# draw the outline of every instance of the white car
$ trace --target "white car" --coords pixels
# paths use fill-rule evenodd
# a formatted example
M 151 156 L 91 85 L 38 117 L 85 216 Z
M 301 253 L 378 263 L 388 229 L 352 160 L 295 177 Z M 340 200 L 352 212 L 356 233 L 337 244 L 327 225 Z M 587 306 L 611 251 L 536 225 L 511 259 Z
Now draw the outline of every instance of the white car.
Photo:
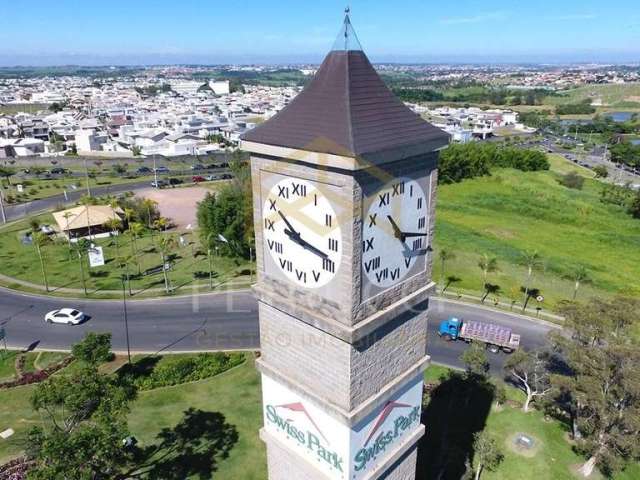
M 45 321 L 48 323 L 58 323 L 63 324 L 76 325 L 82 322 L 85 317 L 84 313 L 76 309 L 68 308 L 64 308 L 56 310 L 49 312 L 45 315 Z

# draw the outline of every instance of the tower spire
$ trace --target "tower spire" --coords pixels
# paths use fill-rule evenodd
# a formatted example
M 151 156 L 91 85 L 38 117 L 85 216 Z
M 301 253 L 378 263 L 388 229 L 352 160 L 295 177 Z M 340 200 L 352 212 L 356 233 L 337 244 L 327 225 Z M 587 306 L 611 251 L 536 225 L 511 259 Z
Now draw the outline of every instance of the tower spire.
M 350 19 L 350 7 L 346 6 L 344 10 L 344 18 L 343 25 L 333 46 L 332 51 L 362 51 L 362 49 Z

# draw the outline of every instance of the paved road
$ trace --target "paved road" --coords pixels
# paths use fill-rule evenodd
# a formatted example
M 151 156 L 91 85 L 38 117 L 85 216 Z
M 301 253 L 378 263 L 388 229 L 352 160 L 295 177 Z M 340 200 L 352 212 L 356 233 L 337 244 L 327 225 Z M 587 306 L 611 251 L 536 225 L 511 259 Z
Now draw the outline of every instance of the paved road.
M 131 346 L 132 350 L 148 352 L 229 349 L 259 349 L 259 337 L 256 301 L 249 292 L 234 292 L 191 297 L 128 301 L 127 305 Z M 112 332 L 113 346 L 116 351 L 126 351 L 126 341 L 122 301 L 74 300 L 57 299 L 0 289 L 0 325 L 5 328 L 9 346 L 16 348 L 66 349 L 89 331 Z M 452 303 L 433 298 L 430 310 L 429 351 L 434 361 L 455 366 L 461 366 L 458 358 L 466 346 L 463 342 L 446 343 L 440 340 L 435 333 L 438 323 L 449 316 L 454 315 L 464 318 L 491 322 L 509 326 L 522 335 L 524 347 L 530 348 L 541 345 L 550 327 L 525 320 L 518 316 L 480 308 L 476 306 Z M 92 317 L 80 326 L 50 325 L 43 322 L 45 312 L 63 306 L 72 306 L 80 309 Z M 505 355 L 490 356 L 494 372 L 498 373 Z
M 65 200 L 64 195 L 60 194 L 22 204 L 5 206 L 7 221 L 16 220 L 30 214 L 39 212 L 55 208 L 57 205 L 69 202 L 75 202 L 86 194 L 86 188 L 79 187 L 77 190 L 67 192 L 68 200 Z M 108 194 L 112 195 L 129 191 L 135 191 L 139 189 L 149 187 L 150 181 L 141 181 L 132 183 L 95 187 L 90 188 L 92 195 L 99 196 Z

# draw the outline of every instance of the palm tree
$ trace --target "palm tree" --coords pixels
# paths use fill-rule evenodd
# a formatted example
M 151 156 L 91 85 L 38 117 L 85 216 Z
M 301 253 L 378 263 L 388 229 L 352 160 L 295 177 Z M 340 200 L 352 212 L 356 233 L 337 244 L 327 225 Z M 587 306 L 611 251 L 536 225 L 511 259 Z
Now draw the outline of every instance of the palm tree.
M 140 263 L 138 258 L 138 254 L 137 239 L 141 236 L 144 231 L 144 227 L 142 224 L 135 222 L 130 222 L 129 225 L 129 231 L 131 235 L 132 239 L 132 249 L 133 255 L 136 260 L 138 270 L 138 274 L 140 274 Z
M 442 291 L 443 294 L 452 284 L 458 283 L 462 280 L 461 278 L 454 275 L 449 275 L 451 276 L 447 276 L 446 283 Z
M 12 176 L 16 174 L 16 169 L 11 167 L 0 166 L 0 176 L 6 178 L 8 185 L 11 186 L 12 184 L 10 178 Z
M 176 243 L 174 238 L 170 236 L 163 236 L 160 240 L 159 250 L 161 258 L 162 264 L 162 270 L 164 278 L 165 284 L 165 289 L 167 294 L 170 293 L 170 286 L 168 274 L 166 266 L 168 256 L 171 250 L 175 247 Z
M 122 225 L 122 221 L 118 218 L 112 218 L 105 222 L 105 226 L 109 229 L 110 232 L 119 232 Z M 113 235 L 114 243 L 116 250 L 116 258 L 120 256 L 119 253 L 119 249 L 118 234 Z
M 524 294 L 523 307 L 522 312 L 524 312 L 526 308 L 528 302 L 530 286 L 530 282 L 534 271 L 539 268 L 543 265 L 542 259 L 537 251 L 531 251 L 523 253 L 523 262 L 527 269 L 527 276 L 525 285 L 524 290 Z
M 161 231 L 166 232 L 166 230 L 168 226 L 168 222 L 167 218 L 163 217 L 160 217 L 153 222 L 153 227 Z
M 41 232 L 35 232 L 32 236 L 33 243 L 36 248 L 37 253 L 40 261 L 43 278 L 45 286 L 45 291 L 48 292 L 49 290 L 48 281 L 42 251 L 42 247 L 50 241 L 50 238 L 45 234 Z
M 84 291 L 85 297 L 87 294 L 87 289 L 84 272 L 83 255 L 87 252 L 90 247 L 90 242 L 83 238 L 76 241 L 75 248 L 77 253 L 79 264 L 80 271 L 81 281 Z
M 482 304 L 488 294 L 487 284 L 488 274 L 495 272 L 499 270 L 498 266 L 497 257 L 489 257 L 486 253 L 479 259 L 478 266 L 482 272 L 482 291 L 486 293 L 482 298 Z
M 65 219 L 66 223 L 66 227 L 68 242 L 69 250 L 71 253 L 71 237 L 69 223 L 69 218 L 73 216 L 74 215 L 70 212 L 68 211 L 63 214 L 63 218 Z
M 441 263 L 441 270 L 440 277 L 441 291 L 444 291 L 445 287 L 445 265 L 446 261 L 451 260 L 455 258 L 455 254 L 453 252 L 446 249 L 439 250 L 438 256 Z
M 573 296 L 573 300 L 576 300 L 577 295 L 579 287 L 580 287 L 581 283 L 586 281 L 589 279 L 588 275 L 588 271 L 585 266 L 581 265 L 575 270 L 574 276 L 574 283 L 575 281 Z

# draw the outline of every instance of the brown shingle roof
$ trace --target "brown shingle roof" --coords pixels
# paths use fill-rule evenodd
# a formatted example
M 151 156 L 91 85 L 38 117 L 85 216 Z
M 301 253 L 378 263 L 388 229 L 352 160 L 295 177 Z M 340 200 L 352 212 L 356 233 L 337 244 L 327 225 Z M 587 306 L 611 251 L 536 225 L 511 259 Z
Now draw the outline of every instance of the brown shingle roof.
M 242 136 L 244 141 L 337 155 L 356 157 L 385 151 L 406 150 L 408 146 L 414 154 L 429 151 L 448 144 L 449 135 L 428 123 L 403 104 L 386 86 L 362 51 L 356 50 L 334 50 L 328 54 L 318 71 L 307 87 L 286 107 L 272 118 Z

